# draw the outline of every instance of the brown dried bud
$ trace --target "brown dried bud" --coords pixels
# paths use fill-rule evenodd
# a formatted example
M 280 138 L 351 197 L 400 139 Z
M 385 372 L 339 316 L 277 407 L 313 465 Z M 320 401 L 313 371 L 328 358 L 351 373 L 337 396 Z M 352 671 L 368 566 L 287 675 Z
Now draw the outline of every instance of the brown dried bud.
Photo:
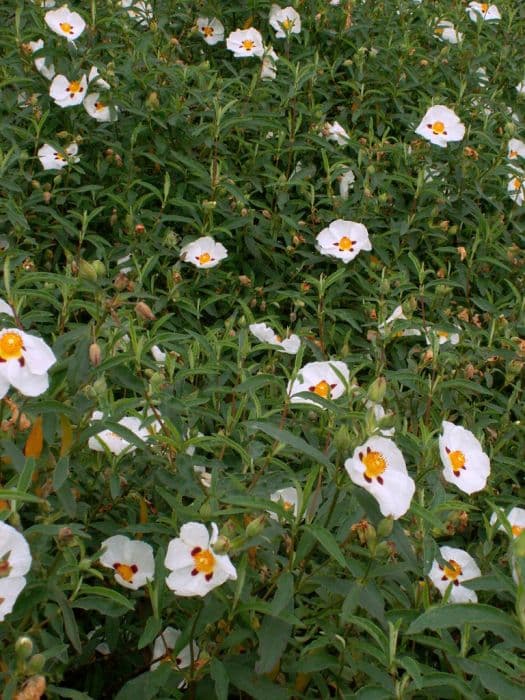
M 139 223 L 140 224 L 136 224 L 135 229 L 135 233 L 140 235 L 144 233 L 145 231 L 145 227 L 143 224 Z
M 478 160 L 479 156 L 477 151 L 473 148 L 468 146 L 466 146 L 463 151 L 464 155 L 469 158 L 471 158 L 475 160 Z
M 49 204 L 52 198 L 52 193 L 48 191 L 44 191 L 42 196 L 45 204 Z
M 238 279 L 239 279 L 240 284 L 243 286 L 251 286 L 252 282 L 252 281 L 248 276 L 244 275 L 240 275 Z
M 272 215 L 270 211 L 266 209 L 263 209 L 261 213 L 262 213 L 263 217 L 269 220 L 272 218 Z
M 457 251 L 460 257 L 460 261 L 464 261 L 465 260 L 467 256 L 467 252 L 465 248 L 462 246 L 458 246 L 457 249 Z
M 46 690 L 46 680 L 44 676 L 38 675 L 30 678 L 26 681 L 20 690 L 15 696 L 14 700 L 40 700 L 43 696 Z
M 101 349 L 98 343 L 94 342 L 89 347 L 89 359 L 91 364 L 95 367 L 99 366 L 102 360 L 102 356 Z
M 129 291 L 129 286 L 131 283 L 129 279 L 125 273 L 119 272 L 115 278 L 113 282 L 114 287 L 119 291 L 122 291 L 126 289 Z
M 240 212 L 241 216 L 246 217 L 248 215 L 249 211 L 246 207 L 243 207 Z
M 139 301 L 135 306 L 135 311 L 139 317 L 143 318 L 143 319 L 152 321 L 156 319 L 155 315 L 149 306 L 143 301 Z
M 442 279 L 446 277 L 446 270 L 443 268 L 439 268 L 436 273 L 436 276 L 440 279 Z
M 420 66 L 425 67 L 427 67 L 429 65 L 429 61 L 426 59 L 421 59 L 420 62 Z
M 72 540 L 74 536 L 73 532 L 70 527 L 64 526 L 59 531 L 57 536 L 60 544 L 68 544 Z

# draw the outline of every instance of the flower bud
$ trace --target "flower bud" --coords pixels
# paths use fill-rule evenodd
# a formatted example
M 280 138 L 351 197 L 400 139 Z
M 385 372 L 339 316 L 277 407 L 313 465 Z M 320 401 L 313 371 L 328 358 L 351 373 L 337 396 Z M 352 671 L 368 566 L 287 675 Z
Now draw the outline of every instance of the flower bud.
M 377 534 L 380 538 L 384 538 L 390 536 L 393 528 L 393 520 L 390 516 L 382 519 L 378 524 L 377 530 Z
M 347 426 L 341 425 L 335 434 L 334 439 L 334 445 L 338 453 L 345 454 L 349 453 L 352 445 L 352 442 Z
M 94 269 L 97 275 L 97 277 L 104 277 L 106 273 L 106 268 L 103 262 L 102 261 L 97 259 L 97 260 L 93 261 L 92 266 Z
M 33 643 L 31 639 L 26 636 L 22 636 L 17 639 L 15 645 L 15 651 L 18 658 L 22 660 L 26 660 L 33 652 Z
M 385 377 L 381 376 L 375 379 L 374 381 L 369 387 L 367 394 L 368 399 L 375 404 L 381 404 L 383 401 L 386 392 L 387 384 Z
M 155 315 L 149 306 L 143 301 L 139 301 L 135 306 L 135 311 L 139 317 L 143 318 L 144 320 L 148 320 L 152 321 L 156 319 Z
M 98 343 L 94 342 L 89 347 L 89 359 L 92 366 L 96 367 L 100 365 L 102 358 L 101 348 Z
M 79 263 L 79 269 L 78 274 L 80 278 L 88 280 L 92 282 L 97 282 L 97 273 L 95 269 L 92 264 L 82 258 Z
M 246 538 L 251 538 L 256 536 L 260 534 L 264 530 L 266 519 L 266 515 L 263 514 L 258 517 L 250 522 L 246 527 L 245 532 Z
M 45 663 L 45 658 L 43 654 L 39 653 L 32 656 L 27 663 L 26 667 L 26 671 L 31 674 L 35 674 L 41 672 L 44 667 Z M 45 690 L 45 679 L 42 675 L 37 678 L 42 679 L 40 682 L 40 686 L 43 688 L 42 695 Z M 42 697 L 37 695 L 36 695 L 33 697 Z
M 212 546 L 215 553 L 220 555 L 227 553 L 231 549 L 231 545 L 230 540 L 222 535 L 220 535 Z
M 58 536 L 57 535 L 59 544 L 63 545 L 67 545 L 73 540 L 74 536 L 73 532 L 70 527 L 65 526 L 59 529 Z
M 156 91 L 152 91 L 148 96 L 146 99 L 146 106 L 150 109 L 158 109 L 160 105 L 159 95 Z

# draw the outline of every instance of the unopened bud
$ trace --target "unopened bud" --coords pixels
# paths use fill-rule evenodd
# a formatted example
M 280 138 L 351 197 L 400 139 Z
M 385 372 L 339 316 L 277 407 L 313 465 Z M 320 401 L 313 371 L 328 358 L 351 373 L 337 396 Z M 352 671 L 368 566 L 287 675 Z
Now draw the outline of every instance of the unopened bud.
M 152 321 L 156 319 L 155 315 L 149 306 L 143 301 L 139 301 L 135 306 L 135 311 L 137 315 L 145 320 Z
M 101 362 L 102 358 L 101 348 L 98 343 L 94 342 L 89 347 L 89 359 L 91 364 L 95 367 L 99 366 Z
M 213 551 L 217 554 L 225 554 L 231 549 L 231 545 L 230 540 L 222 535 L 221 534 L 213 545 Z
M 27 663 L 26 667 L 26 671 L 31 674 L 36 674 L 42 671 L 44 667 L 45 663 L 45 658 L 43 654 L 39 653 L 32 656 Z M 39 676 L 38 686 L 42 688 L 42 695 L 44 692 L 46 687 L 45 680 L 44 676 Z M 34 697 L 42 697 L 35 694 Z M 27 697 L 33 697 L 32 695 Z
M 243 286 L 251 286 L 252 282 L 252 281 L 248 276 L 244 275 L 240 275 L 238 279 L 239 279 L 240 284 Z
M 97 277 L 101 277 L 105 276 L 106 272 L 106 268 L 103 262 L 102 261 L 97 259 L 98 260 L 93 261 L 92 266 L 94 269 L 97 275 Z
M 378 524 L 377 533 L 380 538 L 384 538 L 390 536 L 393 528 L 393 520 L 390 516 L 382 519 Z
M 159 94 L 155 91 L 154 91 L 150 93 L 146 99 L 146 106 L 150 109 L 158 109 L 160 105 Z
M 69 544 L 73 538 L 74 534 L 70 527 L 65 526 L 59 529 L 58 536 L 58 540 L 60 544 Z
M 97 278 L 97 274 L 95 269 L 92 264 L 82 258 L 79 263 L 79 269 L 78 274 L 80 278 L 88 280 L 92 282 L 96 282 Z
M 122 291 L 128 288 L 130 281 L 125 273 L 119 272 L 115 278 L 113 284 L 117 291 Z
M 31 639 L 26 636 L 22 636 L 17 639 L 15 645 L 15 651 L 18 658 L 22 660 L 26 660 L 33 652 L 33 643 Z
M 139 235 L 143 234 L 145 231 L 145 227 L 143 224 L 139 223 L 135 225 L 135 233 Z
M 375 404 L 382 404 L 386 391 L 387 385 L 386 379 L 382 376 L 376 378 L 369 388 L 367 394 L 369 400 Z
M 52 198 L 52 193 L 49 191 L 44 191 L 42 195 L 43 199 L 45 204 L 49 204 Z
M 341 425 L 335 434 L 334 439 L 334 445 L 338 453 L 345 455 L 349 452 L 351 448 L 352 442 L 347 426 Z
M 256 536 L 260 534 L 264 530 L 266 519 L 266 515 L 261 515 L 255 519 L 250 522 L 247 526 L 245 530 L 245 534 L 247 538 L 251 538 Z

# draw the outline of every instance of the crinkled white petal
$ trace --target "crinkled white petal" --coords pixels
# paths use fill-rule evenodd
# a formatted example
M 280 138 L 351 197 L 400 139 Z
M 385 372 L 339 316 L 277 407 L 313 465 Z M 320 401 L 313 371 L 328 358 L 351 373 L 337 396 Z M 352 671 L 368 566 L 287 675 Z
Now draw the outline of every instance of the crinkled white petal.
M 25 537 L 15 528 L 4 522 L 0 522 L 0 560 L 7 558 L 9 568 L 8 573 L 8 577 L 17 577 L 24 576 L 29 570 L 31 566 L 32 560 L 30 549 Z
M 443 433 L 439 437 L 439 450 L 444 469 L 443 476 L 445 480 L 456 485 L 461 490 L 470 495 L 485 488 L 487 480 L 490 474 L 490 459 L 483 451 L 480 443 L 471 431 L 447 421 L 442 422 Z M 457 465 L 453 465 L 450 455 L 455 453 L 462 453 L 465 467 L 456 469 Z
M 320 383 L 325 381 L 329 387 L 329 394 L 327 398 L 334 400 L 339 398 L 345 393 L 349 378 L 349 368 L 344 362 L 333 360 L 332 361 L 307 363 L 299 372 L 295 380 L 288 384 L 287 392 L 291 399 L 291 403 L 313 404 L 319 406 L 320 404 L 314 400 L 297 396 L 300 392 L 309 392 L 316 393 L 312 390 Z M 344 381 L 342 381 L 339 375 L 342 375 Z
M 4 620 L 5 616 L 12 611 L 18 597 L 22 591 L 26 584 L 26 579 L 22 576 L 9 576 L 5 578 L 0 578 L 0 622 Z
M 183 261 L 191 263 L 197 267 L 204 269 L 215 267 L 219 262 L 227 257 L 227 250 L 222 244 L 217 242 L 211 236 L 205 236 L 189 243 L 182 247 L 180 252 L 180 256 Z

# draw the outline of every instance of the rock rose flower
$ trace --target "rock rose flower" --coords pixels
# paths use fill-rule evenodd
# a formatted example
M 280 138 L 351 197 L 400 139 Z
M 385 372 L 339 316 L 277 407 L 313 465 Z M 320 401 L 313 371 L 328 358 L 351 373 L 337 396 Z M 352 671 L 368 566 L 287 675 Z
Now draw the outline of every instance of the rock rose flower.
M 472 21 L 476 22 L 481 20 L 484 21 L 498 21 L 502 18 L 496 5 L 487 3 L 470 2 L 466 9 L 466 11 Z
M 391 439 L 384 437 L 374 437 L 369 438 L 363 445 L 356 448 L 352 457 L 345 461 L 345 468 L 353 482 L 371 493 L 377 501 L 381 512 L 383 516 L 398 519 L 408 511 L 415 489 L 415 483 L 408 473 L 403 455 L 399 449 Z
M 80 80 L 74 80 L 70 81 L 66 76 L 60 74 L 55 76 L 51 83 L 49 93 L 51 97 L 57 105 L 63 108 L 74 106 L 82 103 L 87 93 L 87 79 L 85 74 L 81 75 Z
M 170 663 L 177 669 L 183 669 L 191 666 L 192 656 L 191 650 L 189 644 L 182 648 L 177 654 L 175 658 L 170 652 L 174 649 L 181 634 L 181 630 L 169 626 L 154 640 L 152 659 L 150 670 L 153 671 L 162 663 Z M 193 659 L 196 660 L 199 654 L 199 648 L 195 642 L 192 642 L 193 650 Z
M 281 504 L 285 511 L 293 513 L 294 517 L 297 517 L 299 505 L 299 501 L 297 489 L 293 487 L 285 487 L 287 488 L 280 489 L 274 492 L 270 496 L 270 498 L 273 502 Z M 278 520 L 278 515 L 272 511 L 268 511 L 271 519 Z
M 170 541 L 164 564 L 171 572 L 166 579 L 166 584 L 176 595 L 185 597 L 194 596 L 205 596 L 214 588 L 223 584 L 230 579 L 237 580 L 237 572 L 227 555 L 216 553 L 213 548 L 218 536 L 217 524 L 211 523 L 212 531 L 211 538 L 205 525 L 195 522 L 189 522 L 182 526 L 179 537 Z
M 297 335 L 293 334 L 288 337 L 283 339 L 272 330 L 267 324 L 261 323 L 256 323 L 254 324 L 250 324 L 249 329 L 252 334 L 259 340 L 266 343 L 277 346 L 278 351 L 290 354 L 296 354 L 299 350 L 301 341 Z
M 333 360 L 322 362 L 312 362 L 304 365 L 293 382 L 288 385 L 287 392 L 292 403 L 321 405 L 317 402 L 297 395 L 301 393 L 309 392 L 322 398 L 335 400 L 339 398 L 345 393 L 349 379 L 349 369 L 345 362 Z
M 196 24 L 199 32 L 206 43 L 210 45 L 214 45 L 224 40 L 224 26 L 217 18 L 199 17 Z
M 8 328 L 0 331 L 0 399 L 6 394 L 10 385 L 26 396 L 38 396 L 47 390 L 49 385 L 48 370 L 56 362 L 56 358 L 50 347 L 42 340 L 36 336 L 30 335 L 16 328 Z
M 456 485 L 461 490 L 470 495 L 485 488 L 490 471 L 490 459 L 483 451 L 480 443 L 471 431 L 447 421 L 443 421 L 442 426 L 443 432 L 439 439 L 439 449 L 442 462 L 444 467 L 443 476 L 445 480 Z
M 86 24 L 83 18 L 78 13 L 70 11 L 68 5 L 64 5 L 56 10 L 51 10 L 45 13 L 44 20 L 51 30 L 60 36 L 64 37 L 69 41 L 74 41 L 82 34 L 85 28 Z
M 461 549 L 446 546 L 440 547 L 440 555 L 446 563 L 442 565 L 435 559 L 428 575 L 432 582 L 443 596 L 450 585 L 450 591 L 449 602 L 456 603 L 462 603 L 477 602 L 477 597 L 476 592 L 462 585 L 463 582 L 474 579 L 481 576 L 481 572 L 475 561 L 468 553 Z
M 450 109 L 443 105 L 436 105 L 428 109 L 415 131 L 418 134 L 434 144 L 445 148 L 449 142 L 458 141 L 463 139 L 465 132 L 465 127 L 455 113 Z
M 219 262 L 227 257 L 227 249 L 221 243 L 217 242 L 210 236 L 205 236 L 189 243 L 182 247 L 180 252 L 180 256 L 183 261 L 189 262 L 201 269 L 207 269 L 217 266 Z
M 272 4 L 269 16 L 269 23 L 276 32 L 276 38 L 285 38 L 291 34 L 298 34 L 301 30 L 301 19 L 299 14 L 293 7 L 289 6 L 285 8 L 282 8 L 275 4 Z
M 346 264 L 355 258 L 361 250 L 368 251 L 372 250 L 372 245 L 369 238 L 367 229 L 363 224 L 351 221 L 341 219 L 337 219 L 331 223 L 318 234 L 316 238 L 316 248 L 322 255 L 326 255 L 340 259 Z
M 119 455 L 125 452 L 135 452 L 136 446 L 128 442 L 125 438 L 110 430 L 106 429 L 89 438 L 88 443 L 89 448 L 95 451 L 104 452 L 107 448 L 112 454 Z M 119 419 L 118 423 L 132 432 L 141 440 L 145 441 L 153 434 L 159 431 L 161 426 L 157 420 L 151 421 L 134 416 L 130 416 Z M 104 417 L 103 413 L 99 411 L 94 411 L 92 415 L 92 420 L 97 421 L 103 421 Z M 148 412 L 147 416 L 151 416 L 152 412 Z
M 0 521 L 0 621 L 4 620 L 5 616 L 11 612 L 18 597 L 26 584 L 25 575 L 31 567 L 32 559 L 28 544 L 24 536 L 14 528 L 6 523 Z
M 76 143 L 72 143 L 63 150 L 58 150 L 49 144 L 45 144 L 39 149 L 37 154 L 44 170 L 55 169 L 61 169 L 70 163 L 76 163 L 81 159 L 76 155 L 78 152 L 78 146 Z
M 152 546 L 139 540 L 134 540 L 122 535 L 115 535 L 103 541 L 101 547 L 104 551 L 99 561 L 104 566 L 114 570 L 115 580 L 121 585 L 129 589 L 136 590 L 154 579 L 155 564 Z
M 34 59 L 34 63 L 37 71 L 47 79 L 52 80 L 55 75 L 55 66 L 51 63 L 47 63 L 47 60 L 45 56 L 41 56 Z M 44 48 L 44 43 L 42 39 L 38 39 L 40 40 L 28 42 L 32 52 L 35 53 L 40 50 Z
M 226 40 L 226 46 L 228 50 L 232 51 L 235 58 L 249 57 L 252 56 L 262 57 L 264 53 L 264 46 L 260 32 L 253 27 L 248 29 L 239 29 L 230 33 Z

